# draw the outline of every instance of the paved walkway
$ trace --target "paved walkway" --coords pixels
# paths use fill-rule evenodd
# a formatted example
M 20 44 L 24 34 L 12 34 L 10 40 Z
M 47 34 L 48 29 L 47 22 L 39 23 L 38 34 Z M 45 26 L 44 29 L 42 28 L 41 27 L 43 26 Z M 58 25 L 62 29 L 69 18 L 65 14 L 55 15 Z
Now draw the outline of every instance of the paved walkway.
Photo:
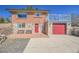
M 26 35 L 22 34 L 17 34 L 19 35 L 15 34 L 10 34 L 9 37 L 13 38 L 11 37 L 16 38 L 48 38 L 48 35 L 42 34 L 43 33 L 39 34 L 24 34 Z
M 24 53 L 70 53 L 79 52 L 79 37 L 70 36 L 66 35 L 52 35 L 54 36 L 50 36 L 50 38 L 32 38 L 29 42 L 24 51 Z

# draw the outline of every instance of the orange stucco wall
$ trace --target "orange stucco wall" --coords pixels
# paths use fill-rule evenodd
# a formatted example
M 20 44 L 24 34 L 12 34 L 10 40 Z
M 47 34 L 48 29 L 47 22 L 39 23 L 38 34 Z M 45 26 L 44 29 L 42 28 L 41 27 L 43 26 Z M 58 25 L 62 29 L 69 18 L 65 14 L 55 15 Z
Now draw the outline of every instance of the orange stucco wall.
M 47 22 L 46 21 L 46 15 L 42 15 L 38 17 L 37 17 L 34 15 L 28 15 L 27 18 L 18 18 L 16 14 L 13 14 L 12 17 L 12 23 L 41 23 L 39 24 Z
M 23 38 L 28 36 L 29 38 L 33 37 L 34 34 L 41 34 L 43 32 L 41 30 L 42 26 L 40 26 L 40 25 L 44 25 L 46 22 L 46 20 L 47 16 L 45 15 L 36 16 L 34 15 L 27 15 L 27 18 L 19 18 L 18 19 L 17 14 L 12 14 L 12 18 L 11 16 L 12 20 L 13 27 L 14 35 L 17 35 L 15 36 L 21 38 L 19 37 L 23 37 Z M 32 33 L 30 34 L 17 34 L 18 28 L 16 28 L 16 24 L 18 23 L 23 23 L 28 24 L 29 23 L 33 24 L 31 27 Z M 38 23 L 39 25 L 39 31 L 38 33 L 35 33 L 35 24 Z M 25 27 L 24 29 L 22 28 L 23 30 L 27 30 L 29 29 Z M 20 27 L 19 29 L 21 29 Z

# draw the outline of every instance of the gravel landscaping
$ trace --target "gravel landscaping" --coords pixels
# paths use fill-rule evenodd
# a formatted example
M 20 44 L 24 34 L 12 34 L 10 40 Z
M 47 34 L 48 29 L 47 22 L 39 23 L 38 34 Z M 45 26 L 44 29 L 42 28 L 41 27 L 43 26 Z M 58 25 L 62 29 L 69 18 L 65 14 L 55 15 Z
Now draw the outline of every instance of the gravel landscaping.
M 4 42 L 1 44 L 0 45 L 0 53 L 22 53 L 27 45 L 30 39 L 31 38 L 26 38 L 28 39 L 8 39 Z

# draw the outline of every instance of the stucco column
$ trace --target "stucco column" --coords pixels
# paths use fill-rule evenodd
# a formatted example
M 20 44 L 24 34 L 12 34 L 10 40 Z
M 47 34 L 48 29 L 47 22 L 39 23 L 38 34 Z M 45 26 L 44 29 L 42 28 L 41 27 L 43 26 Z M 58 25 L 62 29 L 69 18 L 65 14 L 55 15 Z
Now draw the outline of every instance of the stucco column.
M 32 24 L 32 34 L 35 34 L 35 24 Z
M 52 35 L 52 23 L 48 23 L 48 34 L 49 36 Z
M 67 34 L 70 35 L 71 33 L 71 23 L 69 23 L 71 22 L 67 23 Z
M 42 25 L 43 24 L 39 24 L 39 32 L 41 35 L 42 32 L 42 28 L 43 30 Z

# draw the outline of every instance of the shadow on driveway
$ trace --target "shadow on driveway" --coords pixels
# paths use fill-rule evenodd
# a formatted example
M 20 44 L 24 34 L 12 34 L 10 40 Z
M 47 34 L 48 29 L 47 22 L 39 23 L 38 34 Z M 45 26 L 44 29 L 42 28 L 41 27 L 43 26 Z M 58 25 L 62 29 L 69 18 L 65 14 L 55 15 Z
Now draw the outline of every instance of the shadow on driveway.
M 21 39 L 17 38 L 19 39 L 8 39 L 2 44 L 0 44 L 0 53 L 22 53 L 25 48 L 27 45 L 30 39 L 31 38 Z

